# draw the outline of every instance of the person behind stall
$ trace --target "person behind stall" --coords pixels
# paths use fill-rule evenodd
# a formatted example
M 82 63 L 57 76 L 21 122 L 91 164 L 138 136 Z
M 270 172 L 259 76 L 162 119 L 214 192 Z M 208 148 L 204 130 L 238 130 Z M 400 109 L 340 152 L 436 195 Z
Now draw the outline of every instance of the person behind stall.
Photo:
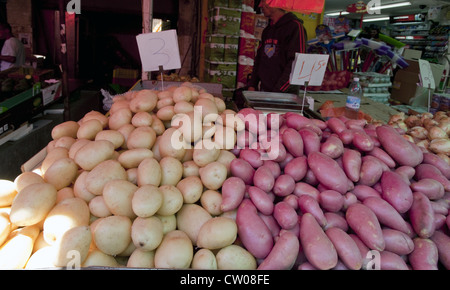
M 269 24 L 263 31 L 260 44 L 257 50 L 252 73 L 247 87 L 240 89 L 235 92 L 235 102 L 239 109 L 244 105 L 242 90 L 288 93 L 297 93 L 298 87 L 290 84 L 289 79 L 296 53 L 306 53 L 306 31 L 301 21 L 292 13 L 279 8 L 271 7 L 266 3 L 266 0 L 262 0 L 258 6 L 266 17 L 269 18 Z
M 11 26 L 7 23 L 0 23 L 0 39 L 5 40 L 1 51 L 0 60 L 0 70 L 3 71 L 10 68 L 15 67 L 19 67 L 25 64 L 25 52 L 24 47 L 21 41 L 12 34 Z

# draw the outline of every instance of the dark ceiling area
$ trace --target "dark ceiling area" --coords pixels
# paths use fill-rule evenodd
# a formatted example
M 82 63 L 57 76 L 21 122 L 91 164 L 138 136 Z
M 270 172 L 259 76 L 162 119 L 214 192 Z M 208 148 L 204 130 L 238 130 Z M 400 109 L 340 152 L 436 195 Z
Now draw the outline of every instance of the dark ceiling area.
M 81 12 L 102 12 L 126 14 L 136 14 L 141 15 L 142 11 L 142 0 L 137 0 L 80 0 Z M 153 11 L 154 17 L 165 19 L 166 18 L 171 18 L 175 15 L 178 15 L 178 0 L 153 1 Z M 36 9 L 48 9 L 57 10 L 59 7 L 59 0 L 33 0 L 33 4 Z M 65 0 L 64 3 L 69 3 L 69 0 Z

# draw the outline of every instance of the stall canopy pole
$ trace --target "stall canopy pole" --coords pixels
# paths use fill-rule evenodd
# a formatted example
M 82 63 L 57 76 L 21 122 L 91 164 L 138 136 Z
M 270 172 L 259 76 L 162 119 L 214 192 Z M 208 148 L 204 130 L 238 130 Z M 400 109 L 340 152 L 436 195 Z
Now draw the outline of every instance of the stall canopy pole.
M 143 33 L 150 33 L 152 32 L 153 12 L 153 0 L 143 0 L 142 3 L 142 19 Z M 149 72 L 145 72 L 142 66 L 142 75 L 141 79 L 144 80 L 148 80 L 149 78 Z
M 59 6 L 60 28 L 60 36 L 61 42 L 60 46 L 61 58 L 62 85 L 62 92 L 64 99 L 64 121 L 70 120 L 70 103 L 68 83 L 68 63 L 67 52 L 66 29 L 66 23 L 65 19 L 66 13 L 65 14 L 66 5 L 65 0 L 59 0 Z

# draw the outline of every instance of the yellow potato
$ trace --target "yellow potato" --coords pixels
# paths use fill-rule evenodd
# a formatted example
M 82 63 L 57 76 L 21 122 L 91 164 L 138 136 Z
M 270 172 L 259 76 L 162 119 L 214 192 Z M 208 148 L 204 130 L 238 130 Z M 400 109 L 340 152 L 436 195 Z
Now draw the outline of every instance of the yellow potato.
M 34 172 L 22 172 L 15 178 L 14 182 L 15 188 L 17 192 L 21 190 L 25 187 L 31 184 L 36 183 L 43 183 L 45 182 L 42 176 Z M 9 187 L 1 185 L 0 186 L 1 190 L 7 190 L 6 189 Z M 0 206 L 4 206 L 2 201 L 1 203 L 0 201 Z M 3 191 L 0 195 L 0 196 L 4 196 L 4 195 Z M 4 181 L 0 181 L 1 184 Z M 4 198 L 0 198 L 1 201 Z
M 172 98 L 170 97 L 166 97 L 168 98 L 159 99 L 157 103 L 156 107 L 158 111 L 165 107 L 169 106 L 173 106 L 174 104 L 174 102 Z
M 68 157 L 66 158 L 62 158 L 54 162 L 45 172 L 43 177 L 46 182 L 51 184 L 55 186 L 56 190 L 59 190 L 72 184 L 75 180 L 78 174 L 78 166 L 75 161 Z
M 147 251 L 151 251 L 156 249 L 160 244 L 163 238 L 163 225 L 161 221 L 158 217 L 152 217 L 144 218 L 138 217 L 133 221 L 131 231 L 131 237 L 133 242 L 136 247 L 142 250 Z
M 226 179 L 227 177 L 227 170 L 226 166 L 219 162 L 215 161 L 215 162 L 210 163 L 203 167 L 199 169 L 199 172 L 200 178 L 203 184 L 207 189 L 218 190 Z
M 256 260 L 252 254 L 242 247 L 238 245 L 233 244 L 225 247 L 219 250 L 216 255 L 217 267 L 220 270 L 254 270 L 257 268 L 257 264 Z
M 188 143 L 195 142 L 202 137 L 202 123 L 201 114 L 196 114 L 194 110 L 189 112 L 176 114 L 171 121 L 171 127 L 178 129 L 182 135 L 183 139 Z
M 156 214 L 154 215 L 159 218 L 162 221 L 163 225 L 163 233 L 165 234 L 174 230 L 176 230 L 177 224 L 176 218 L 175 214 L 164 216 Z
M 159 146 L 161 138 L 161 136 L 157 136 L 155 143 L 151 150 L 152 150 L 153 154 L 153 157 L 158 161 L 160 161 L 162 157 L 160 152 L 159 150 Z
M 75 143 L 71 146 L 68 153 L 68 157 L 74 159 L 76 154 L 80 148 L 87 144 L 87 143 L 92 142 L 92 140 L 84 139 L 76 139 Z
M 182 102 L 180 101 L 190 102 L 192 98 L 192 89 L 186 86 L 179 86 L 173 91 L 173 95 L 172 97 L 175 103 Z
M 175 114 L 185 114 L 194 110 L 194 107 L 192 103 L 191 102 L 183 101 L 178 101 L 180 102 L 176 102 L 174 106 L 174 110 Z
M 125 98 L 120 98 L 120 99 L 115 97 L 115 99 L 112 105 L 111 106 L 109 112 L 111 116 L 113 114 L 120 109 L 125 108 L 129 109 L 129 100 Z
M 39 228 L 35 225 L 19 228 L 11 232 L 4 244 L 0 248 L 0 269 L 5 270 L 20 269 L 24 268 L 32 253 L 34 243 L 39 235 Z
M 44 238 L 46 242 L 52 245 L 59 241 L 64 234 L 66 232 L 72 228 L 80 226 L 85 226 L 89 225 L 90 213 L 88 205 L 85 201 L 79 198 L 69 198 L 55 205 L 53 209 L 50 211 L 45 219 L 43 226 Z
M 165 128 L 164 124 L 156 115 L 152 115 L 153 121 L 151 125 L 151 128 L 156 132 L 157 136 L 159 136 L 163 134 L 165 130 Z
M 188 236 L 182 231 L 178 230 L 174 230 L 166 234 L 163 239 L 160 245 L 155 252 L 155 268 L 178 269 L 188 269 L 192 261 L 193 257 L 193 246 Z
M 138 186 L 141 186 L 149 184 L 151 185 L 158 186 L 161 184 L 162 175 L 162 171 L 161 167 L 159 163 L 155 158 L 151 157 L 147 157 L 142 160 L 139 165 L 137 171 L 137 182 Z
M 96 140 L 98 141 L 93 141 L 86 144 L 80 148 L 74 156 L 74 160 L 82 169 L 90 171 L 100 163 L 104 161 L 112 158 L 115 150 L 113 143 L 107 140 Z
M 223 213 L 221 209 L 220 206 L 222 202 L 222 194 L 215 190 L 207 190 L 205 191 L 204 191 L 200 199 L 200 203 L 203 208 L 213 216 L 217 216 Z
M 227 176 L 231 176 L 231 167 L 230 165 L 233 160 L 237 158 L 233 153 L 227 150 L 221 150 L 219 156 L 216 161 L 226 166 L 227 170 Z
M 197 244 L 199 247 L 213 250 L 222 248 L 232 244 L 236 240 L 237 236 L 237 224 L 233 219 L 225 217 L 214 217 L 203 224 L 198 233 Z
M 27 226 L 37 224 L 44 219 L 56 203 L 57 191 L 55 187 L 51 184 L 45 183 L 34 183 L 36 184 L 31 184 L 20 191 L 16 196 L 11 206 L 10 221 L 17 226 Z
M 7 213 L 3 212 L 1 212 L 0 215 L 0 246 L 4 243 L 12 230 L 12 226 L 10 220 L 9 221 L 9 216 Z
M 219 156 L 221 151 L 217 144 L 208 139 L 204 139 L 196 143 L 194 147 L 193 159 L 196 164 L 200 167 L 203 167 L 212 162 L 216 161 Z
M 87 189 L 86 184 L 86 178 L 89 173 L 89 171 L 82 171 L 78 176 L 74 183 L 73 188 L 75 198 L 76 197 L 78 197 L 88 202 L 96 196 L 96 195 L 92 193 Z
M 161 135 L 161 139 L 159 141 L 159 151 L 162 157 L 170 156 L 180 160 L 184 157 L 186 149 L 188 146 L 183 137 L 180 133 L 176 128 L 169 128 Z
M 4 179 L 0 179 L 0 207 L 10 206 L 12 204 L 13 200 L 17 194 L 17 192 L 15 182 L 8 180 Z
M 137 168 L 131 168 L 126 170 L 127 174 L 127 180 L 132 183 L 136 185 L 137 185 Z
M 183 162 L 183 177 L 195 176 L 199 176 L 199 166 L 192 160 L 188 161 Z
M 73 198 L 75 197 L 73 187 L 65 187 L 59 190 L 58 189 L 56 203 L 58 203 L 64 200 L 69 198 Z
M 158 99 L 171 98 L 173 97 L 173 90 L 162 90 L 157 93 Z
M 127 179 L 127 175 L 126 171 L 117 160 L 107 160 L 100 163 L 90 171 L 87 175 L 85 180 L 86 188 L 88 191 L 95 195 L 101 195 L 103 190 L 104 185 L 109 181 L 115 179 L 120 179 L 125 180 Z
M 103 130 L 103 125 L 99 120 L 95 119 L 93 119 L 82 122 L 77 132 L 77 138 L 79 139 L 83 139 L 94 140 L 97 133 Z
M 90 213 L 95 216 L 100 218 L 102 217 L 106 217 L 112 215 L 112 214 L 105 202 L 104 199 L 103 195 L 98 195 L 100 196 L 96 196 L 90 200 L 88 205 L 90 210 Z
M 230 150 L 234 148 L 236 144 L 237 138 L 237 137 L 236 133 L 234 129 L 229 127 L 220 125 L 216 125 L 216 130 L 213 138 L 214 142 L 218 144 L 220 149 Z
M 200 206 L 196 204 L 184 204 L 181 208 L 176 214 L 177 222 L 177 229 L 181 230 L 187 234 L 191 241 L 194 246 L 197 245 L 197 241 L 199 232 L 203 225 L 213 217 L 204 209 Z
M 171 185 L 161 185 L 159 188 L 163 195 L 163 203 L 159 209 L 158 208 L 157 214 L 160 215 L 164 216 L 176 214 L 183 204 L 183 197 L 181 193 L 175 186 Z
M 54 263 L 55 266 L 64 267 L 68 267 L 73 266 L 79 268 L 86 259 L 88 255 L 92 239 L 92 235 L 89 226 L 77 226 L 66 231 L 61 238 L 60 242 L 56 246 L 56 255 Z
M 98 132 L 96 136 L 95 137 L 95 141 L 100 140 L 104 140 L 109 141 L 114 145 L 114 149 L 117 149 L 121 147 L 125 141 L 125 138 L 119 131 L 115 130 L 105 130 Z
M 44 234 L 42 230 L 41 230 L 34 244 L 33 250 L 33 254 L 34 253 L 39 250 L 43 248 L 50 247 L 51 245 L 45 241 Z
M 151 126 L 153 122 L 153 118 L 151 114 L 148 112 L 138 112 L 132 117 L 131 124 L 136 127 L 147 126 Z
M 214 95 L 210 94 L 212 93 L 206 93 L 208 92 L 204 91 L 200 93 L 199 92 L 198 99 L 200 99 L 204 98 L 209 100 L 214 101 Z
M 52 139 L 55 140 L 60 138 L 64 136 L 68 136 L 73 138 L 77 138 L 77 132 L 79 128 L 80 127 L 78 123 L 74 121 L 66 121 L 64 122 L 59 124 L 53 127 L 52 131 L 51 132 Z
M 98 120 L 102 125 L 103 129 L 104 127 L 105 129 L 108 124 L 108 117 L 107 117 L 102 113 L 101 112 L 92 110 L 92 111 L 86 113 L 83 117 L 81 121 L 82 123 L 89 120 L 94 119 Z
M 144 148 L 151 149 L 153 146 L 156 140 L 156 132 L 150 127 L 138 127 L 132 131 L 129 135 L 127 141 L 127 149 Z
M 119 265 L 112 255 L 109 255 L 104 253 L 100 250 L 99 249 L 95 249 L 90 251 L 86 259 L 82 265 L 82 267 L 86 267 L 84 268 L 91 267 L 118 267 Z
M 192 161 L 193 159 L 193 154 L 194 150 L 192 146 L 191 148 L 187 148 L 185 151 L 185 153 L 184 157 L 180 160 L 181 162 Z
M 225 104 L 224 100 L 218 97 L 214 97 L 214 101 L 218 110 L 218 114 L 219 113 L 223 112 L 226 108 L 226 104 Z
M 154 152 L 147 148 L 134 148 L 136 149 L 131 149 L 121 152 L 118 158 L 118 160 L 124 168 L 128 169 L 131 168 L 137 168 L 142 161 L 146 158 L 152 158 L 154 154 L 152 153 Z
M 216 258 L 214 254 L 211 250 L 207 249 L 200 249 L 194 254 L 191 266 L 192 269 L 203 270 L 217 270 L 217 263 Z
M 69 149 L 62 147 L 57 147 L 55 148 L 49 152 L 47 152 L 47 154 L 43 161 L 40 168 L 42 173 L 46 173 L 45 172 L 56 160 L 69 157 L 68 152 L 69 154 Z
M 93 233 L 93 236 L 95 244 L 99 250 L 108 255 L 117 255 L 124 251 L 128 247 L 131 240 L 131 229 L 132 223 L 129 217 L 122 216 L 112 216 L 101 218 L 97 224 Z
M 77 139 L 74 138 L 69 136 L 63 136 L 58 139 L 52 141 L 54 141 L 55 142 L 54 147 L 63 147 L 69 149 L 75 143 Z
M 132 208 L 132 200 L 134 192 L 139 188 L 129 181 L 120 179 L 115 180 L 110 180 L 104 185 L 103 194 L 104 201 L 110 211 L 115 215 L 120 215 L 129 217 L 131 219 L 135 218 L 136 216 Z
M 200 108 L 201 110 L 202 117 L 203 121 L 208 115 L 208 119 L 211 118 L 215 121 L 215 119 L 217 119 L 219 111 L 215 102 L 214 99 L 212 100 L 209 98 L 205 98 L 201 97 L 196 101 L 194 106 Z
M 143 185 L 138 188 L 134 193 L 132 199 L 132 209 L 135 214 L 139 217 L 143 217 L 144 218 L 152 216 L 158 211 L 162 204 L 164 196 L 157 186 L 146 184 L 148 185 Z
M 127 149 L 127 143 L 128 137 L 130 134 L 136 127 L 131 124 L 124 124 L 124 125 L 118 128 L 117 131 L 118 131 L 123 135 L 125 140 L 123 144 L 122 145 L 122 149 Z
M 56 248 L 54 247 L 45 247 L 37 250 L 33 252 L 26 264 L 24 269 L 30 270 L 49 269 L 54 268 L 55 266 L 54 261 L 56 257 Z
M 147 269 L 156 267 L 155 266 L 154 261 L 155 251 L 145 251 L 139 248 L 136 248 L 130 256 L 127 263 L 127 268 L 147 268 Z
M 162 121 L 171 121 L 173 117 L 175 114 L 174 106 L 172 105 L 167 105 L 163 107 L 162 107 L 156 112 L 156 116 Z
M 133 114 L 129 108 L 123 108 L 119 109 L 113 113 L 111 113 L 108 121 L 108 125 L 109 129 L 116 130 L 117 130 L 121 127 L 127 124 L 131 124 L 131 121 Z
M 203 192 L 203 185 L 201 179 L 197 176 L 190 176 L 185 178 L 184 178 L 179 181 L 176 186 L 179 189 L 183 196 L 184 203 L 196 203 L 200 198 Z
M 116 258 L 120 257 L 124 258 L 128 258 L 133 252 L 136 248 L 136 247 L 131 239 L 129 244 L 125 250 L 120 253 L 121 254 L 116 255 Z M 119 263 L 124 265 L 126 264 L 126 260 L 125 263 Z
M 159 162 L 161 169 L 161 185 L 171 185 L 176 186 L 179 181 L 181 180 L 183 173 L 183 166 L 180 160 L 170 156 L 167 156 L 162 158 Z
M 138 91 L 130 101 L 129 104 L 130 110 L 135 113 L 140 112 L 151 112 L 156 106 L 158 99 L 158 97 L 155 91 L 146 89 L 145 89 Z

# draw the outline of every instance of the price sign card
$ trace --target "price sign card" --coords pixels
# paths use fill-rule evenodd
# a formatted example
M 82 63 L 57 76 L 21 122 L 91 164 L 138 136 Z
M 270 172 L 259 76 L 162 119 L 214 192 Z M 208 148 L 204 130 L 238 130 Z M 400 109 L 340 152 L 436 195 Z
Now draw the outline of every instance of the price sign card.
M 181 64 L 176 30 L 173 29 L 164 31 L 137 35 L 137 41 L 142 64 L 144 71 L 159 71 L 159 67 L 162 66 L 164 70 L 181 69 Z
M 321 86 L 325 72 L 327 67 L 329 55 L 325 54 L 310 54 L 296 53 L 296 57 L 294 61 L 290 77 L 290 83 L 294 85 L 305 85 L 305 82 L 308 82 L 308 86 Z

